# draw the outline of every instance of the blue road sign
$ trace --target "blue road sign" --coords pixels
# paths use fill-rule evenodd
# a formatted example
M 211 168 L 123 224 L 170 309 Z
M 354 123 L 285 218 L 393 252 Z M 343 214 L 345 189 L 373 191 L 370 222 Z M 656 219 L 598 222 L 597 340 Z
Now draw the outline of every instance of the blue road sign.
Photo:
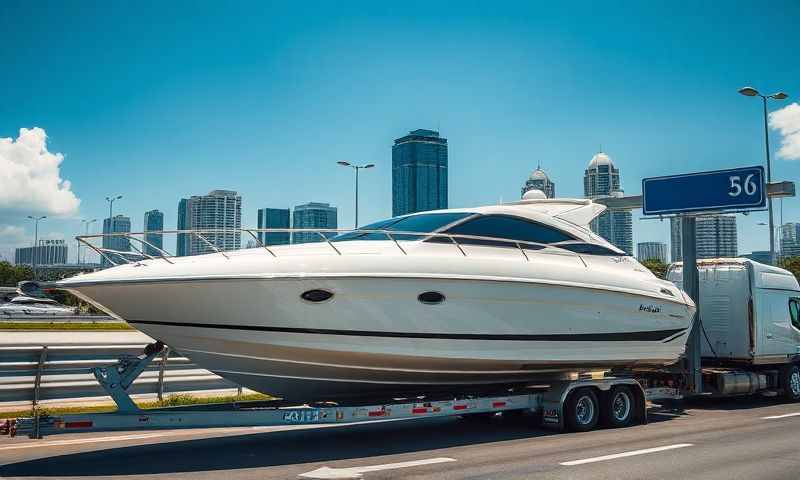
M 642 179 L 643 201 L 643 214 L 648 215 L 657 215 L 707 211 L 760 209 L 765 207 L 767 199 L 764 170 L 761 166 L 750 167 Z

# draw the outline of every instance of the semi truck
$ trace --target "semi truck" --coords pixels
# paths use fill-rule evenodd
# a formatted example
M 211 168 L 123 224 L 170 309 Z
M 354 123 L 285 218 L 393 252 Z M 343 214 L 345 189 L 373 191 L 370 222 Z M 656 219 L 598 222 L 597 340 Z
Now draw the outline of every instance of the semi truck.
M 700 331 L 701 356 L 703 368 L 703 390 L 712 395 L 722 396 L 758 393 L 764 391 L 780 393 L 789 401 L 800 401 L 800 287 L 795 276 L 786 270 L 742 258 L 719 258 L 698 260 L 700 298 L 698 312 Z M 667 279 L 682 288 L 683 263 L 675 263 L 667 270 Z

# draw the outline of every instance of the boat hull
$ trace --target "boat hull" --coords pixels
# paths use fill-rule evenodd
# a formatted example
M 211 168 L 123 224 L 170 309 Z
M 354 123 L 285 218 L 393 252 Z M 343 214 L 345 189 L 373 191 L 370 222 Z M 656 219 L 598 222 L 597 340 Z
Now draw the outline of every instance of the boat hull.
M 573 372 L 628 365 L 662 365 L 675 362 L 682 354 L 694 309 L 683 303 L 621 291 L 530 281 L 451 278 L 323 275 L 294 278 L 236 278 L 76 284 L 67 289 L 115 314 L 153 338 L 158 339 L 205 368 L 246 387 L 291 400 L 320 401 L 383 392 L 416 392 L 536 382 Z M 301 293 L 318 288 L 333 293 L 332 299 L 313 304 L 300 298 Z M 417 297 L 421 292 L 441 292 L 446 300 L 436 305 L 422 304 Z

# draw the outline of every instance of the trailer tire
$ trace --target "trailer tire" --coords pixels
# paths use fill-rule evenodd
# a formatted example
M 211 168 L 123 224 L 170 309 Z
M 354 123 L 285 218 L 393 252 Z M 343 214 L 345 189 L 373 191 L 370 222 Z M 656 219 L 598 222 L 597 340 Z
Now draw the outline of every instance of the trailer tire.
M 632 391 L 628 386 L 621 385 L 613 388 L 604 396 L 601 412 L 602 423 L 607 426 L 614 428 L 620 428 L 629 426 L 636 415 L 636 400 Z
M 597 396 L 592 388 L 580 388 L 571 394 L 565 406 L 565 413 L 568 426 L 573 431 L 580 432 L 589 431 L 595 428 L 598 423 L 600 415 L 600 404 Z
M 781 371 L 781 386 L 783 389 L 783 395 L 786 400 L 792 402 L 800 401 L 800 367 L 794 363 L 790 365 L 786 365 Z

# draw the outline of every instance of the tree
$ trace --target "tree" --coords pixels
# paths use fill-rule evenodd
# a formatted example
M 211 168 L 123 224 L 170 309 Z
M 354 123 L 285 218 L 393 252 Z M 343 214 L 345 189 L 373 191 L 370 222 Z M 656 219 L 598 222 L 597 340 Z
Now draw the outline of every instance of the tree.
M 0 261 L 0 285 L 5 286 L 17 286 L 18 282 L 33 279 L 33 271 L 29 266 L 23 265 L 13 265 L 5 261 Z
M 800 256 L 794 256 L 782 259 L 779 266 L 789 271 L 794 274 L 796 278 L 800 281 Z
M 666 275 L 667 265 L 659 259 L 654 258 L 652 259 L 646 259 L 640 263 L 647 268 L 655 275 L 659 278 L 665 279 Z

